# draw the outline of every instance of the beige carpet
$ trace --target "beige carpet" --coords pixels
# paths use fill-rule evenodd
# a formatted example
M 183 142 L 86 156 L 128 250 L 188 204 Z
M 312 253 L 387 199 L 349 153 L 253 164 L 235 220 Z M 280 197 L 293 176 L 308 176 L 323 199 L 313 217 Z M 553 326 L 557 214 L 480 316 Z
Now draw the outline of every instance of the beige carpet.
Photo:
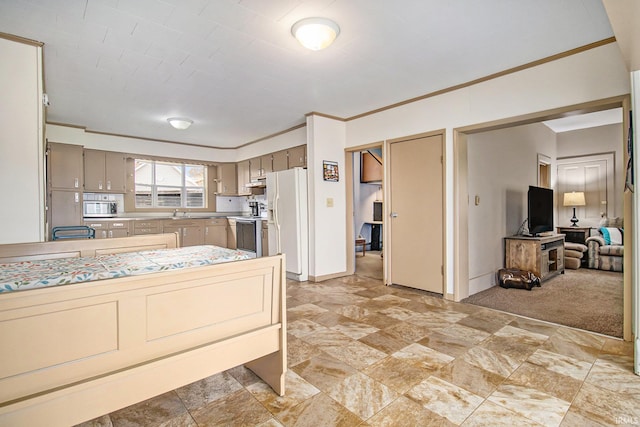
M 380 251 L 366 251 L 364 256 L 362 256 L 362 250 L 356 252 L 356 274 L 362 276 L 382 280 L 383 278 L 383 259 Z
M 566 270 L 565 274 L 556 276 L 530 291 L 517 289 L 506 289 L 496 286 L 466 298 L 462 302 L 473 304 L 538 319 L 621 338 L 623 322 L 623 273 L 584 269 L 577 270 Z

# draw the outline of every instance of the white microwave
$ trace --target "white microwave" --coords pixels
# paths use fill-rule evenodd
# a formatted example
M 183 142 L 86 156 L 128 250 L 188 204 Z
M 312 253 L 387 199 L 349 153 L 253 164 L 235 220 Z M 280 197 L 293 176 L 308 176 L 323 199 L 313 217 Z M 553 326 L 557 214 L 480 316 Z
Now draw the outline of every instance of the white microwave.
M 83 217 L 113 217 L 117 215 L 117 202 L 113 201 L 83 201 Z

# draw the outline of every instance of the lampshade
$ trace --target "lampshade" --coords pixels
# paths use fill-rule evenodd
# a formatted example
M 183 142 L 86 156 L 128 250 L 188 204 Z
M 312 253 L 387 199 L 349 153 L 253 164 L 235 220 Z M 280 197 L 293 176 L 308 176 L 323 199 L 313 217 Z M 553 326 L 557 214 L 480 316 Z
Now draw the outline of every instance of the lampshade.
M 193 123 L 193 121 L 187 118 L 173 117 L 172 118 L 168 118 L 167 120 L 171 126 L 175 128 L 175 129 L 184 130 L 190 127 Z
M 563 206 L 585 206 L 586 203 L 585 200 L 584 192 L 572 192 L 570 193 L 564 193 Z
M 316 18 L 306 18 L 299 21 L 294 24 L 291 29 L 292 34 L 304 47 L 315 51 L 323 49 L 330 45 L 340 33 L 340 28 L 336 23 L 328 19 L 314 17 Z

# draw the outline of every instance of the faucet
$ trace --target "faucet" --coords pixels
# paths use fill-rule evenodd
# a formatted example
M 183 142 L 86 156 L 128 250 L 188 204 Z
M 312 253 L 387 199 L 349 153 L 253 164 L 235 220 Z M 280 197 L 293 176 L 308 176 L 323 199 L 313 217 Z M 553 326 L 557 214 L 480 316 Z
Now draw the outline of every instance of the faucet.
M 178 215 L 178 209 L 175 209 L 173 213 L 173 217 L 177 217 Z

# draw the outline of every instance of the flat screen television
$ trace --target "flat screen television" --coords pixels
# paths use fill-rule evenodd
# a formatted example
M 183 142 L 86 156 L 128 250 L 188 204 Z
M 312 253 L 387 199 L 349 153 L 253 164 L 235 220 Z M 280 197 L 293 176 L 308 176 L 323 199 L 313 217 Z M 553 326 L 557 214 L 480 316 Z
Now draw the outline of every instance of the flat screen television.
M 553 190 L 546 188 L 533 186 L 529 186 L 528 195 L 528 217 L 529 233 L 534 236 L 544 232 L 554 231 L 554 223 L 553 219 L 554 213 L 554 199 Z

